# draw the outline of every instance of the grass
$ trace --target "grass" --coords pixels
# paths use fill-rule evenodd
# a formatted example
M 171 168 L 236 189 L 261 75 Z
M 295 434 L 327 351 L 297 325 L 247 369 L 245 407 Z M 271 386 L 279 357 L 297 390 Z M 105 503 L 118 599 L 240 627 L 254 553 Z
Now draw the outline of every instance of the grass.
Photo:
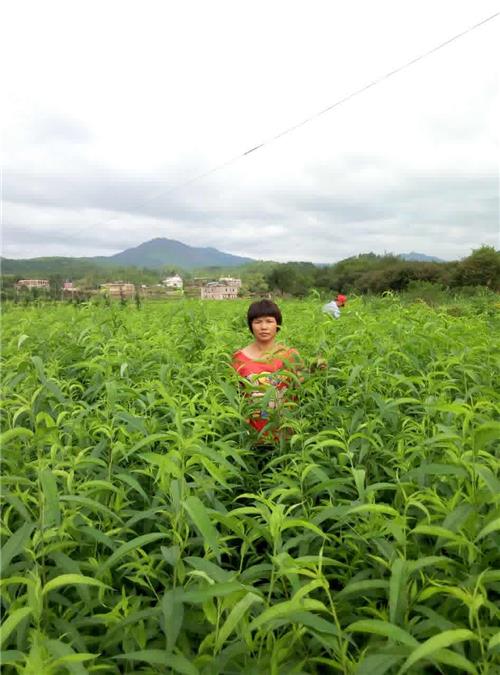
M 278 421 L 287 431 L 286 439 L 264 457 L 256 457 L 245 420 L 246 402 L 229 367 L 232 351 L 248 342 L 244 301 L 148 303 L 141 308 L 78 306 L 6 307 L 3 323 L 1 639 L 2 672 L 43 675 L 53 673 L 320 674 L 497 673 L 500 650 L 500 494 L 499 463 L 498 322 L 493 303 L 469 304 L 460 316 L 419 303 L 402 305 L 396 296 L 369 301 L 353 300 L 337 322 L 321 313 L 318 301 L 284 301 L 284 341 L 298 348 L 307 365 L 325 358 L 327 370 L 312 370 Z

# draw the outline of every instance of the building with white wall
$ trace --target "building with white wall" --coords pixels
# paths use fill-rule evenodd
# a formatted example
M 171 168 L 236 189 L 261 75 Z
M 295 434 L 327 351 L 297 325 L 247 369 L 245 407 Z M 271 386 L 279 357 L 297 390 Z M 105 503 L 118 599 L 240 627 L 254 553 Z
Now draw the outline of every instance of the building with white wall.
M 44 289 L 48 290 L 50 286 L 49 280 L 41 279 L 20 279 L 16 284 L 16 288 L 24 288 L 31 289 L 35 288 L 40 289 Z
M 133 296 L 135 292 L 135 288 L 134 284 L 126 282 L 119 281 L 117 282 L 111 282 L 105 283 L 100 285 L 101 291 L 106 293 L 113 297 L 129 297 Z
M 219 277 L 219 283 L 220 283 L 227 286 L 234 286 L 238 288 L 241 288 L 242 282 L 240 278 L 225 277 L 221 277 L 220 279 Z
M 221 300 L 230 299 L 236 299 L 238 296 L 239 288 L 234 285 L 228 285 L 218 282 L 210 282 L 201 288 L 201 299 L 208 299 Z
M 183 289 L 183 282 L 182 278 L 178 275 L 174 275 L 166 278 L 162 281 L 162 283 L 165 287 L 173 289 Z

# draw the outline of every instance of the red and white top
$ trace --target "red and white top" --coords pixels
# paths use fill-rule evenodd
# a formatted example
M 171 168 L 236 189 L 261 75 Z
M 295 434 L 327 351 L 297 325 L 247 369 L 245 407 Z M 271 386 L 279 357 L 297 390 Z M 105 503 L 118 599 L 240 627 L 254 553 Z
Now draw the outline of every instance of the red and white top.
M 270 423 L 273 412 L 279 408 L 283 401 L 285 392 L 290 384 L 290 378 L 285 371 L 293 371 L 299 353 L 294 349 L 285 349 L 279 353 L 279 357 L 270 358 L 266 360 L 255 360 L 248 356 L 241 350 L 237 351 L 233 356 L 232 366 L 244 381 L 245 388 L 251 400 L 252 409 L 249 424 L 260 433 Z

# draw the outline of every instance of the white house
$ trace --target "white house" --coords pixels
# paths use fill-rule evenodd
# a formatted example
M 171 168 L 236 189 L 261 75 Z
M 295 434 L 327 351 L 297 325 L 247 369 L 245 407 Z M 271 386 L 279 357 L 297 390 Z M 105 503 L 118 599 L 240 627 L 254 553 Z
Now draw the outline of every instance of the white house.
M 234 285 L 226 285 L 219 282 L 210 282 L 201 288 L 201 299 L 208 299 L 222 300 L 227 299 L 237 299 L 239 288 Z
M 65 281 L 63 285 L 63 291 L 72 293 L 73 292 L 77 292 L 81 289 L 75 286 L 74 285 L 72 281 Z
M 165 278 L 162 282 L 163 285 L 168 288 L 179 289 L 183 289 L 183 282 L 182 278 L 178 275 L 176 275 Z
M 100 285 L 101 291 L 106 293 L 114 297 L 120 296 L 128 297 L 132 297 L 135 292 L 135 288 L 134 284 L 127 282 L 119 281 L 114 282 L 108 282 Z
M 49 280 L 41 279 L 20 279 L 16 284 L 16 288 L 26 288 L 31 289 L 35 288 L 39 289 L 44 289 L 48 290 L 50 286 Z
M 219 277 L 219 283 L 226 286 L 233 286 L 237 288 L 241 288 L 242 282 L 240 278 L 225 277 L 221 277 L 220 279 Z

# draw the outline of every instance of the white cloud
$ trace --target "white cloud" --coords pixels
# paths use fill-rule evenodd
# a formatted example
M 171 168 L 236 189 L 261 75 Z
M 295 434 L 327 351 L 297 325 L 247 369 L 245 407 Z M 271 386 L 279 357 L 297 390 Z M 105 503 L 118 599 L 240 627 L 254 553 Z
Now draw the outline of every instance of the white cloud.
M 3 81 L 6 159 L 4 163 L 3 255 L 14 257 L 109 254 L 159 235 L 257 258 L 331 260 L 368 250 L 419 251 L 448 259 L 466 255 L 480 243 L 498 245 L 498 18 L 424 60 L 239 161 L 190 184 L 185 182 L 262 142 L 496 11 L 496 3 L 488 0 L 476 5 L 461 1 L 402 3 L 390 0 L 374 3 L 358 0 L 347 5 L 320 1 L 241 4 L 222 0 L 211 3 L 191 0 L 181 3 L 110 1 L 106 3 L 21 0 L 7 8 L 2 48 L 9 67 Z

